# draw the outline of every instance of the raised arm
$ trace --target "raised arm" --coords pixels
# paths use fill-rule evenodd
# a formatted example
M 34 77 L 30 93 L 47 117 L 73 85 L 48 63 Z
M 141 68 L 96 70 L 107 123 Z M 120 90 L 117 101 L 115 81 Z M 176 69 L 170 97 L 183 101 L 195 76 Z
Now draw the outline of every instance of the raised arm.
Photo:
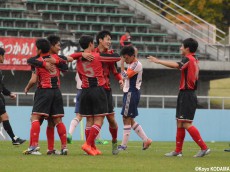
M 179 68 L 179 66 L 178 62 L 171 61 L 161 60 L 157 58 L 152 56 L 148 56 L 147 58 L 148 58 L 150 62 L 153 62 L 157 64 L 160 64 L 167 67 L 174 68 Z
M 108 54 L 100 53 L 100 58 L 98 59 L 102 62 L 116 62 L 121 60 L 120 55 L 116 53 L 112 54 Z
M 124 79 L 131 78 L 139 72 L 142 71 L 142 65 L 137 61 L 133 63 L 131 67 L 126 70 L 123 70 L 121 73 L 121 74 Z
M 82 57 L 89 61 L 91 61 L 95 58 L 94 57 L 91 53 L 78 52 L 71 54 L 68 58 L 68 60 L 71 60 L 72 57 L 72 61 L 75 60 L 76 60 Z
M 46 63 L 44 60 L 43 62 L 36 59 L 39 58 L 39 55 L 32 57 L 28 59 L 27 58 L 27 63 L 30 65 L 37 67 L 45 67 Z
M 68 67 L 67 60 L 68 62 L 68 57 L 59 55 L 58 57 L 59 57 L 60 62 L 56 65 L 60 70 L 65 72 L 68 71 Z

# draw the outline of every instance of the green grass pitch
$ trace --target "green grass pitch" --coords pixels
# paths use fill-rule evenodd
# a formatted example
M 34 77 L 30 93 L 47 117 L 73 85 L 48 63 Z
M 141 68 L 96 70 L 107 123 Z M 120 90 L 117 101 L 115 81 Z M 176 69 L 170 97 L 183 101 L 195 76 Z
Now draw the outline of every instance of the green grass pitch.
M 82 141 L 74 141 L 72 145 L 68 145 L 69 153 L 67 156 L 50 156 L 46 155 L 47 144 L 46 141 L 41 141 L 40 144 L 42 156 L 30 155 L 22 155 L 23 150 L 27 149 L 28 142 L 20 146 L 13 146 L 10 141 L 0 141 L 0 172 L 51 172 L 49 171 L 57 172 L 61 171 L 88 172 L 130 172 L 154 172 L 152 171 L 161 172 L 192 172 L 206 170 L 212 171 L 225 168 L 230 170 L 230 152 L 224 152 L 223 150 L 230 147 L 227 142 L 207 143 L 211 150 L 211 154 L 201 158 L 193 158 L 193 155 L 196 154 L 199 149 L 197 145 L 193 142 L 185 142 L 184 145 L 183 157 L 164 157 L 164 154 L 174 149 L 175 142 L 153 142 L 150 148 L 144 151 L 142 149 L 142 142 L 129 141 L 127 150 L 119 153 L 119 155 L 112 155 L 111 150 L 111 142 L 107 145 L 98 145 L 98 147 L 103 153 L 103 155 L 93 157 L 93 156 L 84 155 L 84 153 L 80 148 L 83 143 Z M 56 148 L 60 148 L 60 142 L 55 142 Z

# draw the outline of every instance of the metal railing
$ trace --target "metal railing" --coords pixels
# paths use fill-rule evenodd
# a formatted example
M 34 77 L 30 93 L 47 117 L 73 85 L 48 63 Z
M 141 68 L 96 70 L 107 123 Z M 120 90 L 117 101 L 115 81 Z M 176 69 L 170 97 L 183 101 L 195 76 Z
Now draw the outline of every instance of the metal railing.
M 176 108 L 177 95 L 141 95 L 139 106 L 139 107 L 144 108 Z M 225 97 L 205 96 L 198 96 L 198 109 L 230 109 L 230 97 Z M 25 93 L 20 92 L 16 92 L 17 96 L 16 102 L 12 100 L 8 99 L 6 99 L 6 103 L 7 105 L 20 106 L 31 106 L 33 105 L 33 101 L 34 93 L 28 93 L 26 96 Z M 75 105 L 75 100 L 76 94 L 64 93 L 63 94 L 64 107 L 74 107 Z M 117 107 L 122 107 L 122 101 L 123 95 L 121 94 L 113 94 L 114 106 Z
M 185 30 L 194 36 L 207 44 L 222 44 L 218 41 L 224 40 L 226 36 L 226 33 L 215 26 L 202 19 L 196 15 L 187 10 L 174 2 L 170 0 L 163 0 L 165 1 L 159 0 L 138 0 L 141 4 L 147 8 L 152 10 L 159 15 L 170 22 L 178 26 L 180 29 Z M 188 22 L 185 21 L 187 20 Z
M 219 29 L 214 25 L 211 24 L 197 16 L 174 2 L 170 0 L 133 0 L 146 8 L 153 13 L 163 18 L 174 25 L 177 29 L 181 30 L 195 38 L 200 42 L 204 44 L 204 50 L 205 55 L 206 55 L 214 60 L 229 61 L 230 57 L 228 52 L 229 46 L 227 45 L 226 36 L 227 34 L 223 31 Z M 211 56 L 208 56 L 208 54 L 211 54 Z

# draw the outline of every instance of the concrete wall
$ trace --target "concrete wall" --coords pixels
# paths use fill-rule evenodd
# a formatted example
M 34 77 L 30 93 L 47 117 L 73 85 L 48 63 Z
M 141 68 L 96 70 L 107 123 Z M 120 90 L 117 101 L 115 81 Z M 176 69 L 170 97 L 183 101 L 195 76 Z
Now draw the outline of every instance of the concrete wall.
M 155 141 L 174 141 L 176 132 L 175 109 L 143 109 L 139 108 L 139 115 L 135 120 L 140 124 L 141 124 L 147 135 Z M 202 110 L 198 109 L 196 115 L 194 124 L 199 130 L 202 136 L 205 141 L 230 141 L 230 127 L 229 123 L 230 119 L 230 110 Z M 28 140 L 29 139 L 30 125 L 30 114 L 33 107 L 23 107 L 7 106 L 7 111 L 10 117 L 10 122 L 16 135 L 17 135 Z M 74 108 L 65 108 L 65 116 L 63 120 L 68 131 L 70 122 L 75 115 L 74 112 Z M 119 128 L 118 139 L 122 140 L 123 125 L 122 118 L 120 114 L 121 110 L 119 107 L 115 109 L 116 114 L 116 118 L 118 123 Z M 104 139 L 110 140 L 111 138 L 108 128 L 108 123 L 106 120 L 103 125 L 101 134 Z M 46 136 L 45 132 L 47 123 L 46 124 L 46 120 L 41 127 L 40 140 L 46 140 Z M 81 131 L 80 130 L 81 126 L 78 126 L 74 134 L 73 139 L 75 140 L 79 140 Z M 131 135 L 130 140 L 140 140 L 133 130 Z M 185 141 L 191 141 L 191 138 L 187 132 Z M 56 132 L 55 140 L 60 140 Z

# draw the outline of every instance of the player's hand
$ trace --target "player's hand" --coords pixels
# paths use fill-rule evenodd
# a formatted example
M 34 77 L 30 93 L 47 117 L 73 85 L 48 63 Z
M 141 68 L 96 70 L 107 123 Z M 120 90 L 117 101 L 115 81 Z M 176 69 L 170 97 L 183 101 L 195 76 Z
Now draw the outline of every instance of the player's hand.
M 148 56 L 147 59 L 149 59 L 150 62 L 159 63 L 159 59 L 153 56 Z
M 16 99 L 16 94 L 11 93 L 10 96 L 11 99 Z
M 90 53 L 82 53 L 82 56 L 89 61 L 92 61 L 94 58 L 94 56 Z
M 121 63 L 124 63 L 125 61 L 125 59 L 122 55 L 121 57 Z
M 26 94 L 26 96 L 29 90 L 27 87 L 25 87 L 24 92 Z
M 124 85 L 124 81 L 123 80 L 119 80 L 120 88 L 121 89 L 123 89 Z
M 51 73 L 55 72 L 56 68 L 57 67 L 53 64 L 49 62 L 47 62 L 45 68 Z
M 44 59 L 45 61 L 51 63 L 51 64 L 55 64 L 56 63 L 56 59 L 55 59 L 51 57 L 52 58 L 48 58 Z
M 71 56 L 67 56 L 67 62 L 72 62 L 74 60 Z

